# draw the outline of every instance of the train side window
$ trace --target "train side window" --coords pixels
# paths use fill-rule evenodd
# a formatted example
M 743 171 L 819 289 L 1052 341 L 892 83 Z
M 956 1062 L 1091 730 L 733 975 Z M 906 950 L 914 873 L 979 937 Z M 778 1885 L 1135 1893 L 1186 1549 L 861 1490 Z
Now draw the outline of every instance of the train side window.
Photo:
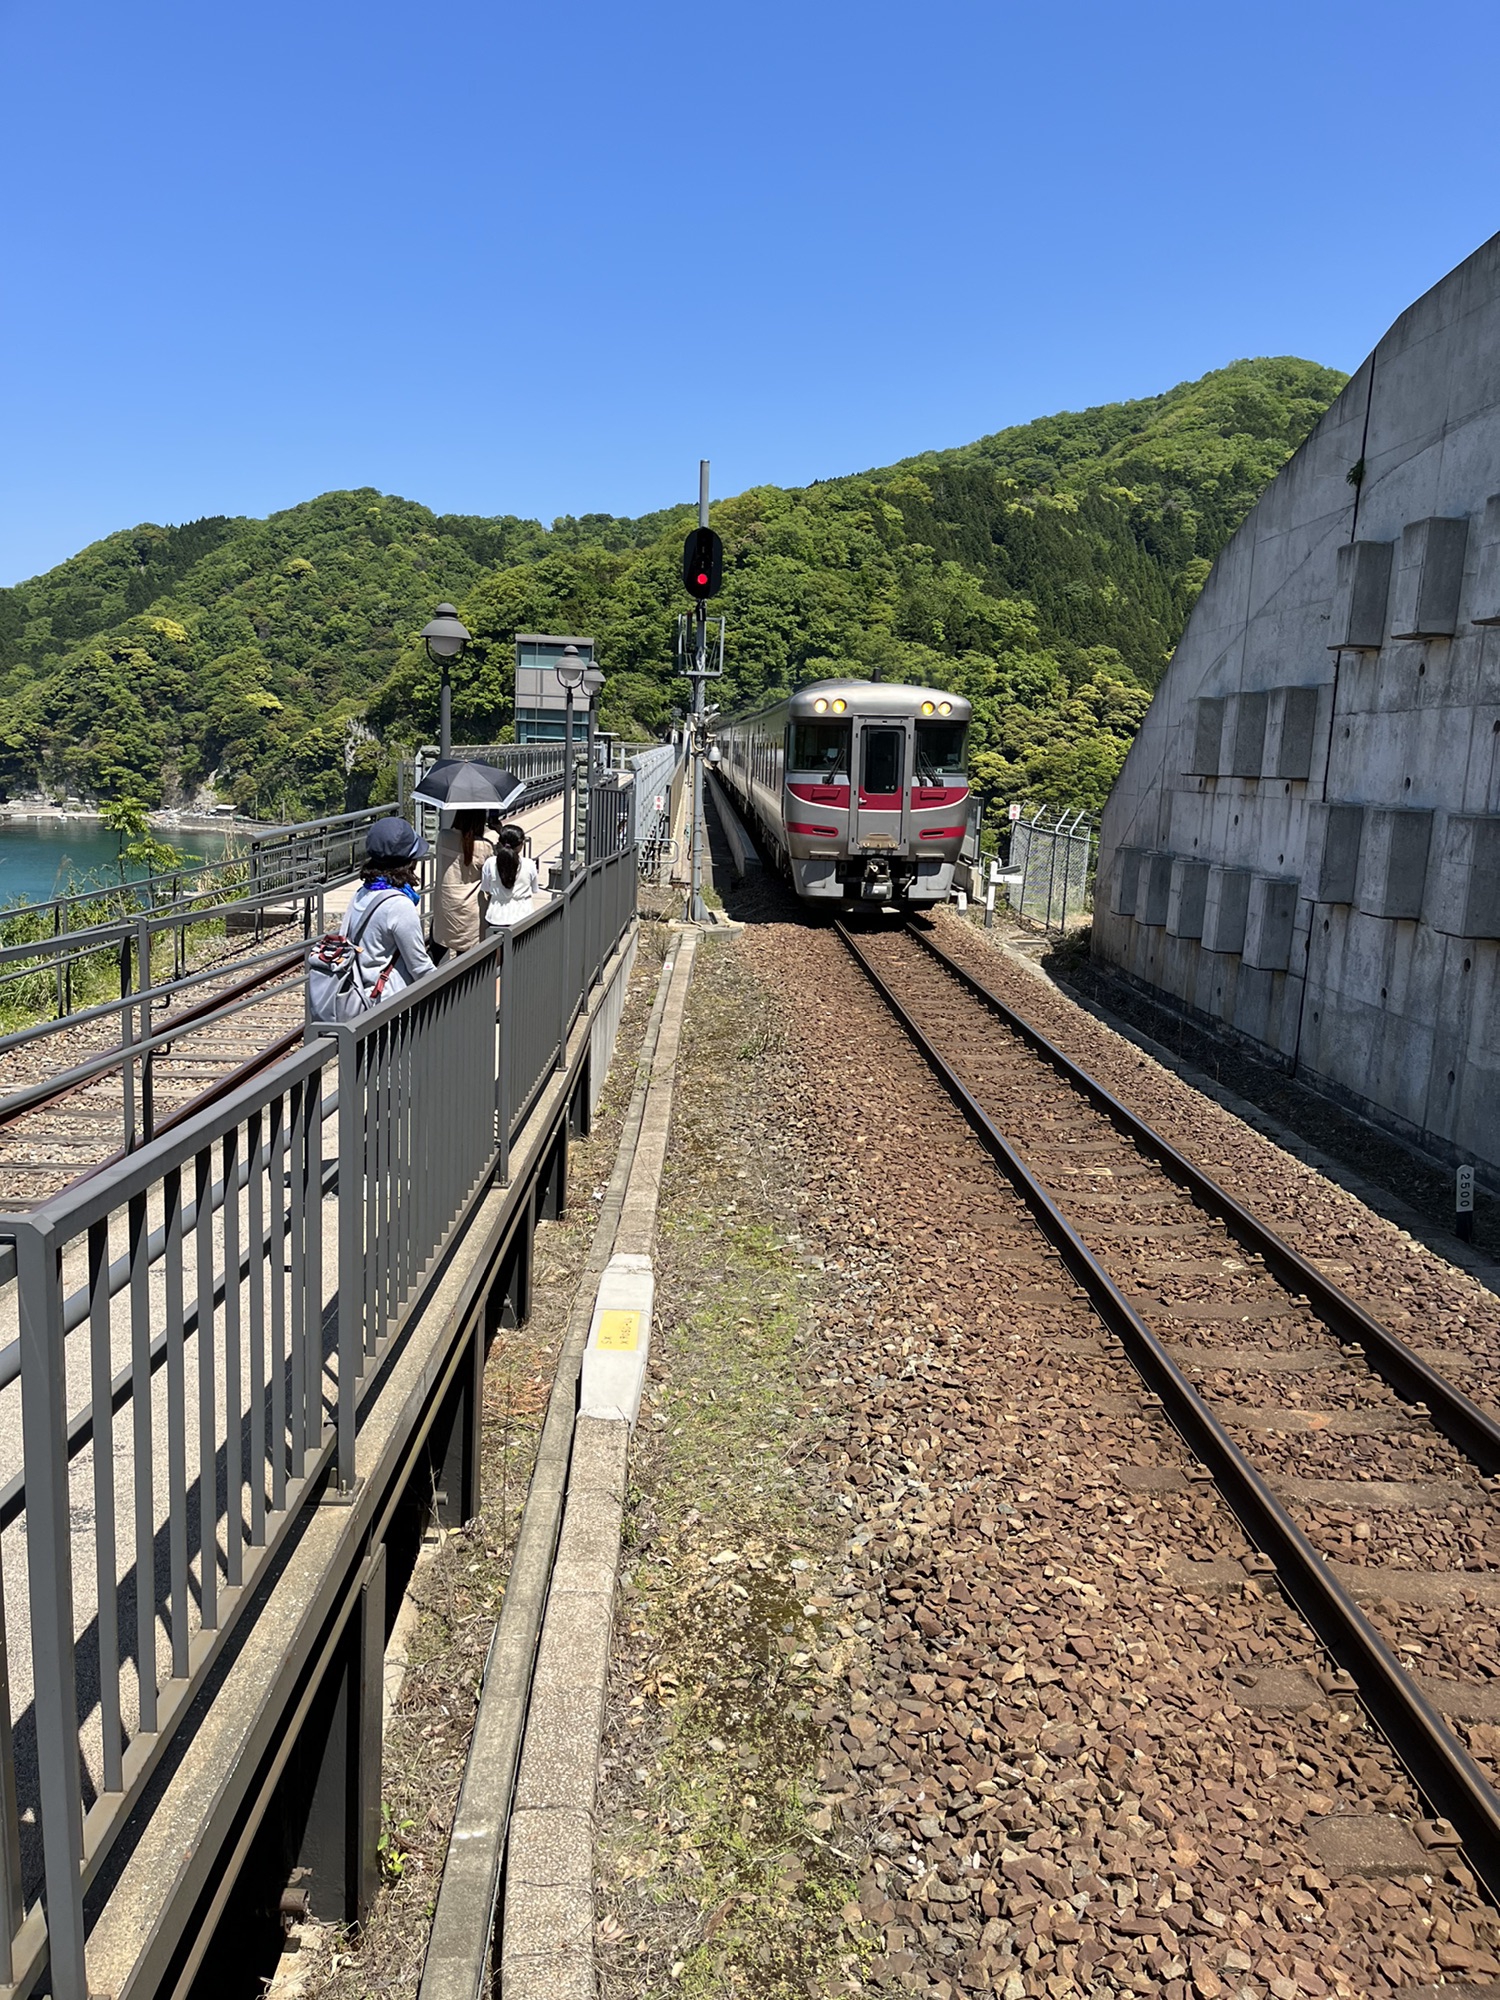
M 947 721 L 918 720 L 915 731 L 916 780 L 920 784 L 936 786 L 955 786 L 966 784 L 966 724 Z
M 811 772 L 832 779 L 835 774 L 846 773 L 849 759 L 850 729 L 846 722 L 799 721 L 791 724 L 789 729 L 788 768 L 795 773 Z
M 887 794 L 899 791 L 902 784 L 903 746 L 904 731 L 897 728 L 865 728 L 863 739 L 863 763 L 862 788 L 866 793 Z

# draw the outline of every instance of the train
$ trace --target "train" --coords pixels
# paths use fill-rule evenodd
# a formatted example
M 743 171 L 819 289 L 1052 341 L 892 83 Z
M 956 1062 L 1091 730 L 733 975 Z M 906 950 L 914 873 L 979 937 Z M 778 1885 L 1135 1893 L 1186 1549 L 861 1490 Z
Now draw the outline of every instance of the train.
M 850 677 L 815 681 L 765 708 L 715 725 L 719 775 L 800 899 L 920 907 L 948 900 L 970 810 L 967 759 L 971 703 L 944 690 Z

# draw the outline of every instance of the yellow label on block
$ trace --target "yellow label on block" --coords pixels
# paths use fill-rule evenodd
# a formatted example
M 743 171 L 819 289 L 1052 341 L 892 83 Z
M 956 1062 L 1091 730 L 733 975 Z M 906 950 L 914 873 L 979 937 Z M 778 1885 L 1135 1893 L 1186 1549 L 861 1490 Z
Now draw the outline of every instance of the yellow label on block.
M 600 1315 L 596 1351 L 633 1352 L 638 1350 L 641 1314 L 637 1311 L 617 1310 L 604 1310 Z

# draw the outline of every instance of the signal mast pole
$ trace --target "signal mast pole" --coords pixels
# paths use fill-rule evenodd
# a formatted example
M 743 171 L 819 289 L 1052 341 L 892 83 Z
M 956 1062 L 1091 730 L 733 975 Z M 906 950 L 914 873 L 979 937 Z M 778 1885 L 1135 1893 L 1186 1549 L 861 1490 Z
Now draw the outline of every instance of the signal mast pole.
M 708 749 L 708 716 L 705 700 L 706 679 L 719 677 L 724 672 L 724 619 L 719 618 L 718 663 L 709 667 L 707 599 L 722 589 L 723 551 L 721 539 L 709 526 L 709 461 L 701 460 L 697 527 L 690 530 L 683 547 L 682 584 L 696 605 L 691 636 L 686 615 L 679 615 L 677 630 L 678 671 L 691 680 L 690 749 L 693 762 L 690 885 L 685 918 L 690 923 L 704 923 L 707 914 L 702 897 L 704 760 Z
M 705 690 L 707 671 L 707 620 L 706 597 L 700 595 L 695 602 L 694 663 L 689 675 L 692 689 L 692 728 L 693 785 L 690 888 L 687 918 L 692 923 L 704 923 L 707 914 L 701 893 L 704 798 Z M 709 527 L 709 460 L 700 460 L 698 512 L 699 528 Z

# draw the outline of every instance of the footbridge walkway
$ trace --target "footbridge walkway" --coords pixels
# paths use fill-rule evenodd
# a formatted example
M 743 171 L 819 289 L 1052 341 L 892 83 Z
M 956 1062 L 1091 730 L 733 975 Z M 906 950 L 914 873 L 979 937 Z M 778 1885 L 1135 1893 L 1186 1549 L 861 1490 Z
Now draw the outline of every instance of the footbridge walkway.
M 287 1878 L 300 1868 L 356 1918 L 375 1887 L 388 1539 L 416 1493 L 455 1523 L 471 1511 L 486 1336 L 527 1313 L 533 1228 L 564 1201 L 569 1131 L 587 1130 L 613 1043 L 635 943 L 637 855 L 628 843 L 582 868 L 561 895 L 352 1026 L 309 1029 L 302 1046 L 154 1140 L 0 1224 L 0 1269 L 15 1265 L 0 1294 L 0 1996 L 48 1990 L 59 2000 L 187 1994 L 246 1860 L 294 1778 L 300 1805 L 282 1830 Z

